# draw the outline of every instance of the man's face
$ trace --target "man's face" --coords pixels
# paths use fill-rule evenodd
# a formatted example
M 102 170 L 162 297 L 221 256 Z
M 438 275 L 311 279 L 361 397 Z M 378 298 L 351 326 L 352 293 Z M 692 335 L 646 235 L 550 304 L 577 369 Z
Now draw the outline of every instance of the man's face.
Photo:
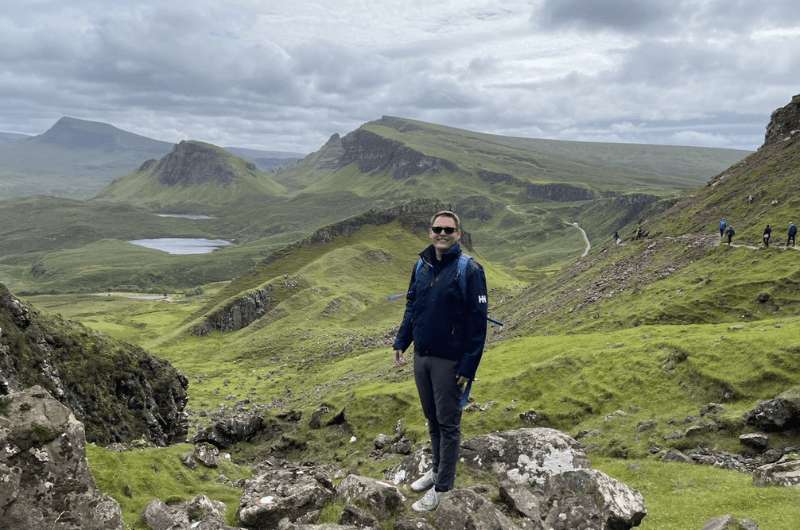
M 435 248 L 441 253 L 445 252 L 458 242 L 461 235 L 460 231 L 456 227 L 456 223 L 453 218 L 445 216 L 439 216 L 434 221 L 429 231 L 429 236 Z M 446 229 L 454 229 L 452 233 L 448 234 Z M 436 233 L 437 229 L 441 233 Z

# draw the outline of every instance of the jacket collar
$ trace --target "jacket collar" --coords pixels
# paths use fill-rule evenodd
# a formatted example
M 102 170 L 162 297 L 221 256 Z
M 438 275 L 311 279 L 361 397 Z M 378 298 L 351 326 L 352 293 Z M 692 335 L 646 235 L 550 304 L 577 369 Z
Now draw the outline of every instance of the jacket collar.
M 442 255 L 442 260 L 437 262 L 435 249 L 432 244 L 425 248 L 419 255 L 426 261 L 434 266 L 440 265 L 442 266 L 454 260 L 457 260 L 462 252 L 459 243 L 457 243 Z

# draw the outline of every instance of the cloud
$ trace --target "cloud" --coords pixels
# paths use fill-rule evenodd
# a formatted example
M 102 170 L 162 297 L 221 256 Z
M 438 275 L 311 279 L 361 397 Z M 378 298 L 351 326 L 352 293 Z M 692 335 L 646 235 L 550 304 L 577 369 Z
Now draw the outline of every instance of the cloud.
M 333 131 L 343 133 L 386 113 L 494 133 L 572 139 L 666 143 L 676 142 L 754 148 L 761 142 L 770 111 L 786 103 L 797 90 L 796 80 L 800 65 L 800 14 L 791 2 L 702 1 L 536 0 L 429 2 L 414 0 L 404 2 L 345 0 L 330 2 L 263 3 L 254 0 L 174 2 L 76 0 L 70 3 L 41 0 L 34 6 L 12 5 L 0 13 L 0 129 L 39 134 L 63 114 L 105 121 L 135 132 L 168 141 L 192 137 L 221 144 L 301 151 L 317 149 Z

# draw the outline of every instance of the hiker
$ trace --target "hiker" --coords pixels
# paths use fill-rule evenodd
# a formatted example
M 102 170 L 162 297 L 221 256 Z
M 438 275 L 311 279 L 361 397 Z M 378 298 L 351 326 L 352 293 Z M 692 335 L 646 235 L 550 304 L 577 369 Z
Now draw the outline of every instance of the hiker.
M 728 224 L 726 219 L 722 218 L 719 223 L 720 240 L 721 239 L 723 238 Z
M 795 241 L 796 237 L 797 229 L 796 225 L 792 222 L 790 222 L 788 230 L 788 234 L 786 246 L 787 248 L 791 242 L 791 247 L 795 247 Z
M 725 235 L 727 236 L 727 242 L 728 246 L 730 246 L 732 241 L 733 236 L 735 235 L 735 231 L 732 225 L 728 225 L 725 231 Z
M 396 366 L 405 365 L 404 352 L 413 340 L 414 346 L 414 376 L 423 411 L 428 423 L 432 449 L 432 467 L 410 486 L 414 492 L 426 491 L 425 495 L 411 506 L 416 511 L 431 511 L 436 509 L 443 495 L 453 488 L 459 452 L 461 413 L 483 352 L 487 325 L 487 289 L 483 269 L 475 260 L 463 253 L 458 243 L 462 234 L 459 217 L 452 211 L 445 210 L 435 213 L 430 222 L 429 238 L 432 244 L 422 251 L 411 276 L 404 316 L 393 346 Z
M 615 231 L 612 237 L 613 237 L 614 242 L 618 245 L 619 245 L 621 241 L 618 231 Z
M 772 230 L 770 225 L 768 223 L 766 227 L 764 230 L 763 235 L 762 237 L 765 248 L 768 248 L 770 243 L 771 235 Z

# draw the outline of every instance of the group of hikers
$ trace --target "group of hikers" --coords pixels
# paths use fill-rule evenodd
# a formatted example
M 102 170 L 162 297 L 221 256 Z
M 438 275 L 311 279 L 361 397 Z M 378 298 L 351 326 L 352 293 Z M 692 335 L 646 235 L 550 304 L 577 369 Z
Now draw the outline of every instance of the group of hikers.
M 724 218 L 722 218 L 719 223 L 720 240 L 727 237 L 727 243 L 730 247 L 733 238 L 736 232 L 731 224 Z M 787 232 L 787 236 L 786 247 L 795 246 L 796 235 L 798 230 L 796 225 L 790 221 Z M 772 228 L 770 224 L 767 224 L 763 232 L 762 241 L 765 248 L 768 248 L 770 244 L 772 232 Z

